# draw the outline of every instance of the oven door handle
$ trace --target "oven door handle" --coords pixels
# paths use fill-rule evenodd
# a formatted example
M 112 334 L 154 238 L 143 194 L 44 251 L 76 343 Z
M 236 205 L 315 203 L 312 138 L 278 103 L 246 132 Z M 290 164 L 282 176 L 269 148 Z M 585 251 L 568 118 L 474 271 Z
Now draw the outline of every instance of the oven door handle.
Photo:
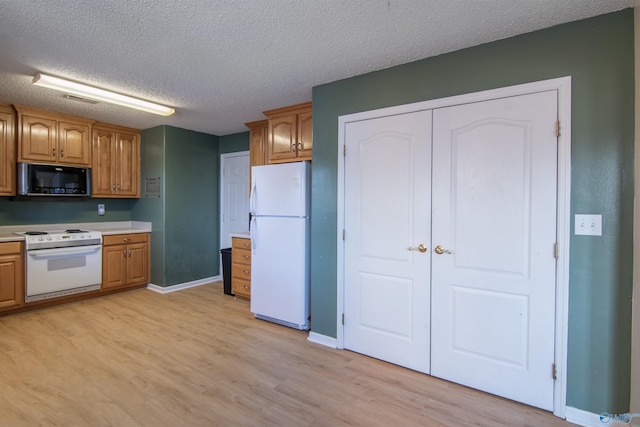
M 27 251 L 27 255 L 35 258 L 55 255 L 57 256 L 86 253 L 91 252 L 95 252 L 101 250 L 102 245 L 92 245 L 88 246 L 81 246 L 61 248 L 41 249 L 37 250 L 33 250 Z

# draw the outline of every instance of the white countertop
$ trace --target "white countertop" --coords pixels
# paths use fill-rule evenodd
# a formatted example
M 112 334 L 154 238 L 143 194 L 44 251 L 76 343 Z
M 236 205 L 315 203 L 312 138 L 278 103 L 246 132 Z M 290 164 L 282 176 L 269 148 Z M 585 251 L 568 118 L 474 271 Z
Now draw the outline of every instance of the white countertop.
M 99 231 L 104 235 L 109 235 L 133 233 L 147 233 L 152 231 L 151 223 L 147 222 L 131 221 L 119 221 L 115 222 L 74 223 L 54 224 L 35 224 L 8 226 L 0 226 L 0 242 L 23 241 L 24 236 L 13 234 L 16 232 L 23 232 L 28 230 L 33 231 L 41 231 L 60 230 L 76 228 Z
M 230 237 L 243 238 L 250 239 L 251 236 L 250 236 L 249 232 L 238 232 L 234 233 L 230 233 Z

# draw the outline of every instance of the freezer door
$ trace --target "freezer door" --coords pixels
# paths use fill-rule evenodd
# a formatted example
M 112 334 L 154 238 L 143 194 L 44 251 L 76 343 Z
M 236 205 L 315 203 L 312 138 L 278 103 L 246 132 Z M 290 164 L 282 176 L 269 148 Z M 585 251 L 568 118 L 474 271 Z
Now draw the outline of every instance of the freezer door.
M 251 311 L 258 317 L 267 318 L 300 329 L 308 329 L 308 248 L 307 244 L 308 228 L 308 218 L 256 217 L 252 231 L 252 239 L 253 251 L 251 259 Z
M 256 166 L 252 167 L 252 184 L 250 200 L 252 214 L 260 216 L 284 216 L 303 217 L 308 216 L 309 202 L 309 193 L 308 189 L 310 172 L 309 162 L 294 162 L 280 164 Z

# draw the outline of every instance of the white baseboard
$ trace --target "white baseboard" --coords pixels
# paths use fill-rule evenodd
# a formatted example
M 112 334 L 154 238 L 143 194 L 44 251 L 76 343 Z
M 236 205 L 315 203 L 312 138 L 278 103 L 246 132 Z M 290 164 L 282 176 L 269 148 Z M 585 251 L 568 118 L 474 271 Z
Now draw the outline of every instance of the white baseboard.
M 337 342 L 336 338 L 331 337 L 313 332 L 309 332 L 308 341 L 318 344 L 333 348 L 337 348 Z
M 640 420 L 640 416 L 634 417 L 631 423 L 627 422 L 630 418 L 630 413 L 622 414 L 610 414 L 607 418 L 606 414 L 597 414 L 571 407 L 566 407 L 565 415 L 566 417 L 566 421 L 586 427 L 625 427 L 636 426 Z
M 219 275 L 188 282 L 182 283 L 164 287 L 150 283 L 147 286 L 147 288 L 153 291 L 164 294 L 185 289 L 202 285 L 207 284 L 213 282 L 222 280 L 222 277 Z

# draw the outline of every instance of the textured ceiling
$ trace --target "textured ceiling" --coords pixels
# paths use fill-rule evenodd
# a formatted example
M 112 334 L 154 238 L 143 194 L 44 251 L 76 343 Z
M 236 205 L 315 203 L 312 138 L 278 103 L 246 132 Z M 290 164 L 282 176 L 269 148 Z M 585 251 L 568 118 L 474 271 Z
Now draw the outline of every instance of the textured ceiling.
M 188 0 L 111 0 L 97 1 L 57 0 L 0 0 L 0 102 L 25 105 L 94 118 L 98 120 L 144 129 L 163 124 L 219 135 L 246 131 L 245 122 L 263 119 L 262 111 L 310 100 L 313 86 L 535 30 L 634 6 L 639 0 Z M 104 104 L 92 105 L 65 99 L 57 91 L 31 86 L 32 76 L 38 72 L 59 76 L 176 107 L 176 114 L 167 118 Z

